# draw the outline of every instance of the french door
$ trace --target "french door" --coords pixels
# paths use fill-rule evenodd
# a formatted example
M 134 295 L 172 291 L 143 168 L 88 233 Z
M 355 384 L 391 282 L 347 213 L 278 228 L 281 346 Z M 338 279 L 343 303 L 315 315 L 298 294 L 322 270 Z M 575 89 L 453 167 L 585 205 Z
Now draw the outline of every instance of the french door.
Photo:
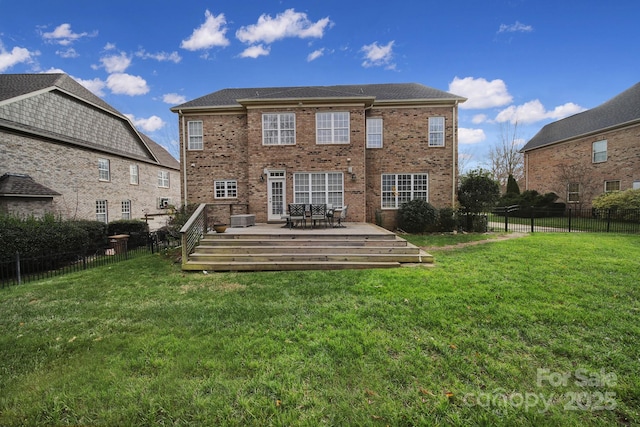
M 281 217 L 286 213 L 286 176 L 285 171 L 268 171 L 268 177 L 267 181 L 268 187 L 268 221 L 278 221 L 282 219 Z

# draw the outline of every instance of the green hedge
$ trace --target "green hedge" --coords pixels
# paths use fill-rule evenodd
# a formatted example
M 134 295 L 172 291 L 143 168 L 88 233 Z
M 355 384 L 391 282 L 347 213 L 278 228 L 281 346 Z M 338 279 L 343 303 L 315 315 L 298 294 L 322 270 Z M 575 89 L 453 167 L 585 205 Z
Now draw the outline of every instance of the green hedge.
M 125 234 L 129 235 L 127 243 L 128 248 L 135 248 L 147 245 L 147 238 L 149 230 L 148 225 L 146 222 L 138 220 L 117 220 L 108 224 L 108 236 Z

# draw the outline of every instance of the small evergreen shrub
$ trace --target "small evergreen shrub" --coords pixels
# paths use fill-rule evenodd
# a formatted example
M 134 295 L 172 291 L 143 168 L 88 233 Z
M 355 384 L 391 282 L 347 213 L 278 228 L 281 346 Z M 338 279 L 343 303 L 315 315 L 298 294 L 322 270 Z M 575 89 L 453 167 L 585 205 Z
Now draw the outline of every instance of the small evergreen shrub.
M 108 244 L 107 233 L 107 226 L 104 222 L 92 220 L 74 220 L 70 222 L 77 227 L 86 231 L 88 236 L 86 254 L 93 254 L 105 248 Z
M 124 234 L 129 235 L 127 246 L 131 249 L 146 245 L 147 241 L 149 228 L 146 222 L 138 220 L 117 220 L 108 224 L 108 236 Z
M 433 230 L 437 224 L 438 218 L 438 210 L 430 204 L 423 200 L 415 199 L 408 202 L 403 203 L 401 207 L 398 211 L 398 228 L 409 233 L 421 233 Z
M 452 208 L 443 208 L 439 210 L 438 219 L 437 231 L 448 232 L 453 231 L 457 229 L 457 222 L 455 210 Z

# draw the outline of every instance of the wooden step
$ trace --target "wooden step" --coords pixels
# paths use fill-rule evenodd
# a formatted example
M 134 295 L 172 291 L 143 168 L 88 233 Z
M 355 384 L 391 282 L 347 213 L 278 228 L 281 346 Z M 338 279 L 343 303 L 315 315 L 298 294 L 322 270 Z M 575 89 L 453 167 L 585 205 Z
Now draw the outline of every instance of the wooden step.
M 318 245 L 327 246 L 337 246 L 344 247 L 348 246 L 359 247 L 384 247 L 391 246 L 402 247 L 408 245 L 405 240 L 398 238 L 392 240 L 388 239 L 380 240 L 373 239 L 349 240 L 335 238 L 331 239 L 264 239 L 260 238 L 256 239 L 242 238 L 228 239 L 203 238 L 198 245 L 202 247 L 207 246 L 215 247 L 218 246 L 223 246 L 227 247 L 232 246 L 289 246 L 294 244 L 298 246 L 314 246 Z
M 199 254 L 274 254 L 286 252 L 289 253 L 300 253 L 315 254 L 320 253 L 324 254 L 337 252 L 345 254 L 378 254 L 383 253 L 406 254 L 417 254 L 421 251 L 417 247 L 408 245 L 379 247 L 373 246 L 349 246 L 301 245 L 295 245 L 285 246 L 268 246 L 262 245 L 242 246 L 238 245 L 224 246 L 197 246 L 192 254 Z
M 331 262 L 335 261 L 344 262 L 403 262 L 408 263 L 423 262 L 422 255 L 416 254 L 374 253 L 376 254 L 320 253 L 293 252 L 291 253 L 280 253 L 264 254 L 260 253 L 252 254 L 207 254 L 193 253 L 189 256 L 189 260 L 197 263 L 209 261 L 219 263 L 242 262 L 272 262 L 274 263 L 294 261 L 321 262 Z
M 353 269 L 397 268 L 402 264 L 398 262 L 350 262 L 352 261 L 317 262 L 313 263 L 306 261 L 258 262 L 244 263 L 246 262 L 227 262 L 223 263 L 213 262 L 194 262 L 190 261 L 182 266 L 183 270 L 208 271 L 280 271 L 303 270 L 330 270 Z

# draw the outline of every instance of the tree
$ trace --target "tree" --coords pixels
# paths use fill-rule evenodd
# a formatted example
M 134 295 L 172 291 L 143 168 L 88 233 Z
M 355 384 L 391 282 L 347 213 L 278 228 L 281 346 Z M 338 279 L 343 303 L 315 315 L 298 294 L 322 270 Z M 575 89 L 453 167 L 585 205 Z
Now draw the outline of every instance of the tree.
M 464 212 L 474 214 L 480 213 L 488 210 L 494 207 L 500 196 L 500 187 L 498 182 L 492 178 L 490 172 L 482 169 L 475 169 L 460 177 L 460 184 L 458 192 L 458 199 Z
M 599 191 L 600 185 L 593 177 L 591 172 L 587 166 L 583 164 L 576 164 L 562 163 L 556 166 L 557 178 L 555 192 L 557 194 L 569 204 L 570 203 L 580 210 L 584 204 L 589 204 Z
M 517 182 L 522 182 L 524 178 L 524 155 L 519 151 L 522 147 L 523 141 L 518 135 L 518 122 L 516 121 L 512 126 L 510 122 L 506 122 L 501 125 L 500 139 L 499 143 L 491 148 L 489 154 L 490 169 L 492 177 L 499 182 L 501 190 L 504 190 L 507 184 L 508 177 L 511 175 Z
M 516 195 L 520 194 L 520 191 L 519 186 L 512 174 L 509 174 L 506 187 L 506 194 L 512 195 L 510 194 Z

